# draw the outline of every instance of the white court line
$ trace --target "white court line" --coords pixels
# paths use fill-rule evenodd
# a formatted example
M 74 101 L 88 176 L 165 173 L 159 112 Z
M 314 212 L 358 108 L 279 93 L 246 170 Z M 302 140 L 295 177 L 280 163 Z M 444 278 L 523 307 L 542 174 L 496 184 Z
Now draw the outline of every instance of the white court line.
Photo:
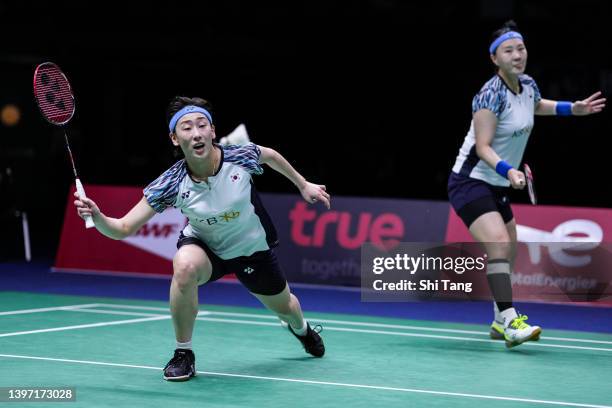
M 340 320 L 311 318 L 307 320 L 315 321 L 319 323 L 329 323 L 356 326 L 375 327 L 382 328 L 399 329 L 423 331 L 441 332 L 448 333 L 466 334 L 483 335 L 488 336 L 488 333 L 481 331 L 426 327 L 421 326 L 401 325 L 379 323 L 346 321 Z M 593 343 L 600 344 L 607 344 L 612 345 L 612 341 L 581 339 L 553 337 L 541 337 L 542 339 L 549 340 L 575 342 Z M 267 316 L 254 314 L 242 313 L 224 312 L 210 311 L 211 315 L 245 317 L 256 317 L 268 319 L 277 319 L 277 316 Z
M 326 319 L 319 319 L 315 317 L 309 317 L 308 320 L 323 323 L 330 323 L 354 326 L 359 326 L 398 329 L 427 331 L 447 333 L 470 334 L 483 336 L 488 336 L 488 333 L 483 331 L 475 331 L 455 329 L 437 328 L 420 326 L 385 324 L 381 323 L 360 322 Z M 199 315 L 205 314 L 224 316 L 247 317 L 253 318 L 277 320 L 277 316 L 269 315 L 244 313 L 207 311 L 205 312 L 200 312 Z M 546 340 L 572 342 L 576 342 L 612 345 L 612 341 L 570 338 L 547 336 L 542 336 L 541 339 Z M 112 304 L 100 304 L 99 306 L 114 308 L 139 309 L 157 311 L 164 311 L 168 312 L 168 308 L 156 307 L 144 307 L 130 305 Z
M 408 388 L 391 387 L 359 384 L 345 383 L 288 378 L 251 375 L 204 371 L 197 371 L 198 374 L 210 376 L 215 376 L 273 381 L 317 385 L 351 388 L 364 389 L 410 393 L 415 393 L 445 396 L 508 401 L 543 404 L 548 405 L 566 406 L 588 408 L 612 408 L 612 406 L 559 401 L 497 396 L 491 395 L 464 393 L 450 392 Z M 0 354 L 0 357 L 9 358 L 38 360 L 71 363 L 96 365 L 127 368 L 135 368 L 153 370 L 161 372 L 162 368 L 149 366 L 79 360 L 66 359 L 32 356 Z
M 501 344 L 501 340 L 483 339 L 464 337 L 434 335 L 411 333 L 374 330 L 330 327 L 326 326 L 325 330 L 354 332 L 391 335 L 414 337 L 420 337 L 442 339 L 466 341 L 471 341 Z M 522 344 L 522 346 L 532 346 L 571 349 L 584 350 L 601 351 L 612 352 L 612 348 L 604 348 L 580 346 L 572 346 L 568 345 L 552 344 L 530 341 Z
M 144 306 L 130 305 L 122 304 L 104 303 L 100 303 L 102 304 L 97 304 L 96 307 L 106 307 L 110 308 L 129 309 L 142 310 L 161 311 L 170 312 L 170 308 L 168 307 L 158 307 Z
M 97 303 L 93 303 L 89 304 L 82 304 L 63 306 L 32 309 L 17 310 L 11 311 L 0 312 L 0 316 L 15 315 L 21 314 L 38 313 L 52 311 L 65 310 L 69 310 L 81 308 L 94 307 L 101 305 Z
M 40 333 L 61 331 L 87 328 L 108 326 L 117 325 L 127 324 L 150 321 L 160 320 L 165 319 L 169 319 L 171 316 L 152 316 L 154 317 L 116 321 L 104 322 L 88 324 L 69 326 L 51 328 L 18 332 L 6 333 L 0 334 L 0 338 L 2 337 L 6 337 L 22 335 Z
M 431 338 L 447 340 L 451 340 L 468 341 L 490 343 L 495 343 L 499 344 L 500 340 L 484 339 L 467 337 L 449 336 L 416 333 L 398 332 L 377 330 L 373 330 L 325 326 L 324 330 L 329 331 L 340 331 L 358 333 L 378 334 L 411 337 Z M 541 343 L 537 342 L 527 342 L 522 345 L 558 348 L 585 350 L 612 352 L 612 348 L 603 348 L 579 346 L 562 345 Z M 204 317 L 196 319 L 203 321 L 222 322 L 227 323 L 256 325 L 275 326 L 279 326 L 280 323 L 249 321 L 234 319 L 225 319 L 217 318 Z
M 172 317 L 168 314 L 154 314 L 150 313 L 132 312 L 123 311 L 109 310 L 105 310 L 95 309 L 85 308 L 87 309 L 67 310 L 71 312 L 88 313 L 93 313 L 102 314 L 117 315 L 140 316 L 147 316 L 152 317 L 159 316 Z
M 446 340 L 473 341 L 484 343 L 499 343 L 499 340 L 483 339 L 479 339 L 471 337 L 445 336 L 434 334 L 410 333 L 379 330 L 373 330 L 359 329 L 344 327 L 325 326 L 325 330 L 332 331 L 341 331 L 355 333 L 382 334 L 392 336 L 417 337 Z M 259 326 L 271 326 L 276 327 L 280 326 L 278 318 L 273 316 L 277 322 L 266 322 L 250 320 L 227 319 L 212 317 L 199 317 L 195 320 L 220 323 L 245 324 Z M 561 348 L 579 350 L 604 351 L 612 352 L 612 349 L 596 347 L 568 346 L 557 344 L 549 344 L 532 342 L 528 342 L 523 345 L 546 347 Z M 104 313 L 104 311 L 96 310 L 95 313 Z M 125 314 L 131 314 L 136 312 L 122 312 Z M 84 310 L 77 310 L 80 312 L 86 311 Z M 216 312 L 209 312 L 214 315 Z M 137 314 L 142 316 L 142 313 Z
M 453 336 L 448 336 L 429 334 L 372 330 L 326 326 L 325 330 L 332 331 L 340 331 L 358 333 L 378 334 L 411 337 L 430 338 L 446 340 L 468 341 L 490 343 L 500 343 L 495 340 Z M 123 324 L 165 319 L 169 319 L 171 315 L 153 315 L 149 318 L 133 319 L 122 321 L 109 322 L 54 328 L 12 333 L 0 334 L 0 337 L 4 337 L 37 333 L 67 330 Z M 277 322 L 268 322 L 218 318 L 208 317 L 198 317 L 197 320 L 224 323 L 253 325 L 277 327 L 281 325 Z M 559 348 L 612 352 L 612 349 L 591 347 L 575 346 L 537 343 L 535 342 L 528 342 L 523 345 Z M 106 314 L 106 311 L 100 310 L 92 310 L 76 309 L 71 311 L 98 313 Z M 143 313 L 131 312 L 118 312 L 124 315 L 143 315 Z M 108 311 L 112 314 L 116 314 L 116 311 Z
M 402 336 L 411 337 L 431 338 L 448 340 L 471 341 L 491 343 L 500 341 L 465 337 L 412 333 L 346 328 L 340 328 L 327 326 L 325 330 Z M 103 304 L 78 305 L 53 308 L 47 308 L 43 310 L 59 310 L 108 314 L 137 315 L 148 316 L 144 313 L 94 310 L 86 310 L 85 307 L 99 307 L 120 308 L 140 310 L 168 311 L 168 308 L 112 304 Z M 170 315 L 153 315 L 149 318 L 141 319 L 132 319 L 125 321 L 97 323 L 82 325 L 0 334 L 0 337 L 4 337 L 37 333 L 58 331 L 133 323 L 143 321 L 167 319 Z M 443 332 L 455 332 L 473 334 L 482 334 L 481 332 L 459 331 L 452 329 L 431 328 L 415 326 L 392 325 L 375 323 L 322 319 L 311 319 L 319 322 L 374 327 L 427 330 Z M 562 345 L 533 342 L 528 342 L 524 345 L 534 346 L 584 350 L 612 352 L 612 349 L 606 348 Z M 269 323 L 232 319 L 204 318 L 198 317 L 197 320 L 238 324 L 275 326 L 279 323 Z M 203 311 L 197 315 L 219 315 L 271 319 L 278 320 L 276 316 L 242 313 Z M 611 342 L 592 340 L 583 340 L 583 342 L 594 343 L 612 344 Z M 10 312 L 12 313 L 27 312 L 22 310 Z M 30 309 L 29 311 L 36 310 L 40 311 L 44 309 Z M 567 339 L 563 340 L 572 341 Z
M 229 319 L 218 318 L 204 317 L 199 317 L 195 320 L 202 321 L 207 321 L 225 323 L 241 324 L 254 325 L 265 326 L 278 327 L 282 327 L 279 320 L 277 318 L 277 322 L 273 322 L 251 321 L 247 320 Z

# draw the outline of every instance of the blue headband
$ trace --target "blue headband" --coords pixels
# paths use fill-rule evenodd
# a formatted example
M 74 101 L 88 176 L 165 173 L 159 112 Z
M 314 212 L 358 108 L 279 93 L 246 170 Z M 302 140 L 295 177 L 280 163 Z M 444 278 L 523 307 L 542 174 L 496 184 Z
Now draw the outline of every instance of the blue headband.
M 492 42 L 489 48 L 490 55 L 491 54 L 495 54 L 496 49 L 498 48 L 500 44 L 507 40 L 516 38 L 522 40 L 523 40 L 523 38 L 521 34 L 517 32 L 513 31 L 509 31 L 500 36 Z
M 204 114 L 208 119 L 211 125 L 212 123 L 212 117 L 210 113 L 204 108 L 192 105 L 189 105 L 184 107 L 174 114 L 171 119 L 169 124 L 169 128 L 170 132 L 174 132 L 177 122 L 185 115 L 190 113 L 197 112 Z

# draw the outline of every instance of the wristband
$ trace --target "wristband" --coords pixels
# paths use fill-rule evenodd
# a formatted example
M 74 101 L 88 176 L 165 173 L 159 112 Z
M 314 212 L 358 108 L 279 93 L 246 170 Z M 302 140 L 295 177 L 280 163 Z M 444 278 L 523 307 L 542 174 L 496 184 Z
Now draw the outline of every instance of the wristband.
M 507 178 L 508 173 L 510 169 L 513 169 L 513 167 L 505 161 L 504 160 L 500 160 L 497 164 L 495 169 L 498 174 L 505 178 Z
M 572 114 L 572 102 L 566 101 L 558 101 L 556 104 L 556 115 L 561 116 L 571 116 Z

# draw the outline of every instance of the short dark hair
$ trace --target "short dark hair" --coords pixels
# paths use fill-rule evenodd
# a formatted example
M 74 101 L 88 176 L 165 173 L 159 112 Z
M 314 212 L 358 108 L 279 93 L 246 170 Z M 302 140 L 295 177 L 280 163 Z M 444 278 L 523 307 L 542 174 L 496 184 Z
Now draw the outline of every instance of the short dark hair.
M 212 105 L 208 101 L 202 98 L 196 97 L 175 96 L 170 102 L 167 108 L 166 113 L 166 121 L 169 127 L 170 121 L 176 112 L 186 106 L 192 105 L 204 108 L 213 116 Z M 180 147 L 173 146 L 173 154 L 175 158 L 179 158 L 183 157 L 183 153 Z
M 212 114 L 212 105 L 206 100 L 202 98 L 197 97 L 175 96 L 171 101 L 168 106 L 166 113 L 166 122 L 169 124 L 174 114 L 184 107 L 190 105 L 198 106 L 205 109 Z
M 515 31 L 518 32 L 518 28 L 516 23 L 512 20 L 509 20 L 504 23 L 502 27 L 494 31 L 491 38 L 490 43 L 492 43 L 498 38 L 502 35 L 506 33 L 511 31 Z

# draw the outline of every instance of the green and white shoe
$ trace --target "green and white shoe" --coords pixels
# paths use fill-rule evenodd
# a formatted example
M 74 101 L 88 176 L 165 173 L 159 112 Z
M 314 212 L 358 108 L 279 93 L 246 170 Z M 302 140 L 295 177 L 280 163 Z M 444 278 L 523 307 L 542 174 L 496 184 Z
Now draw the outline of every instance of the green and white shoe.
M 504 331 L 505 329 L 503 323 L 496 320 L 495 320 L 491 323 L 489 335 L 491 339 L 496 340 L 505 340 Z
M 509 348 L 517 346 L 527 341 L 538 341 L 542 330 L 539 326 L 531 326 L 524 322 L 529 318 L 525 315 L 520 315 L 514 319 L 504 328 L 504 336 L 507 348 Z

